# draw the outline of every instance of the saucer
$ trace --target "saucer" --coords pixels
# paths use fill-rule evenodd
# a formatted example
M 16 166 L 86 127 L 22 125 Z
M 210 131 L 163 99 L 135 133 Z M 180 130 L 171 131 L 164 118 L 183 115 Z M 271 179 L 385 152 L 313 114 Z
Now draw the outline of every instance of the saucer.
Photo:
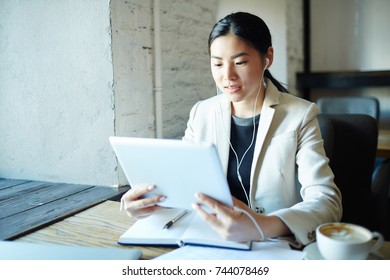
M 306 254 L 305 259 L 308 260 L 325 260 L 319 251 L 316 241 L 306 246 L 303 250 Z M 377 260 L 384 259 L 379 256 L 371 253 L 368 255 L 367 260 Z
M 318 247 L 316 242 L 314 242 L 306 246 L 303 250 L 306 254 L 305 259 L 308 260 L 325 260 L 319 251 Z

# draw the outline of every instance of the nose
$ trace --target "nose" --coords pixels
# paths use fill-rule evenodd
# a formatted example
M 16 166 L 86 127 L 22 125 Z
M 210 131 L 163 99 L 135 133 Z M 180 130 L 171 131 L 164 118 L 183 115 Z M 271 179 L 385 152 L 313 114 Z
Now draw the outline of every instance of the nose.
M 226 65 L 225 69 L 224 78 L 224 79 L 229 81 L 236 80 L 237 78 L 237 74 L 235 70 L 234 66 L 230 65 Z

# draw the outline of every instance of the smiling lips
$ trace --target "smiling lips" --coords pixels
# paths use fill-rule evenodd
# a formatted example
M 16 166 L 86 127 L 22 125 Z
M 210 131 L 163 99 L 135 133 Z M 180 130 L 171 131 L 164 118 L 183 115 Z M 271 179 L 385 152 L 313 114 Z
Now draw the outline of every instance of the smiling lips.
M 223 87 L 230 93 L 235 93 L 241 90 L 241 86 L 237 85 L 231 85 Z

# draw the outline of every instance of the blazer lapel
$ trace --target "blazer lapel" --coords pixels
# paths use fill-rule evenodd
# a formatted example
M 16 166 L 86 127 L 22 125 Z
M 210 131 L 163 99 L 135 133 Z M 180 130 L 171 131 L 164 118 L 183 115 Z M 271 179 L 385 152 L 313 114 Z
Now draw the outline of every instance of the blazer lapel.
M 250 185 L 253 186 L 255 175 L 257 176 L 256 171 L 257 165 L 259 164 L 259 160 L 262 150 L 267 148 L 264 145 L 265 139 L 269 131 L 274 116 L 275 110 L 273 106 L 279 103 L 279 93 L 276 87 L 269 81 L 267 84 L 267 89 L 264 100 L 260 118 L 258 132 L 257 131 L 256 142 L 251 171 L 251 176 Z
M 230 146 L 231 120 L 231 110 L 230 101 L 225 96 L 221 95 L 219 98 L 217 107 L 215 111 L 215 141 L 223 169 L 225 174 L 227 174 Z M 255 147 L 251 173 L 251 187 L 253 183 L 255 172 L 258 162 L 259 157 L 263 148 L 265 139 L 267 135 L 272 122 L 275 110 L 273 106 L 279 103 L 279 93 L 276 87 L 271 82 L 267 82 L 267 89 L 263 105 L 260 119 L 258 132 L 256 138 L 256 143 Z

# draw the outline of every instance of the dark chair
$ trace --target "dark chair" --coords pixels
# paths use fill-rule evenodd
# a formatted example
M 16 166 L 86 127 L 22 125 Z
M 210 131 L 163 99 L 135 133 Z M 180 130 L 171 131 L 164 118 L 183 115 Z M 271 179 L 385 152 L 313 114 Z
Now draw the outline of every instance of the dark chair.
M 378 229 L 384 234 L 386 240 L 390 240 L 390 178 L 390 159 L 386 158 L 375 168 L 373 176 L 372 185 L 372 192 L 374 197 L 374 201 L 379 202 L 374 205 L 374 210 L 378 213 L 380 221 L 385 221 L 380 224 Z
M 324 140 L 324 147 L 329 160 L 330 166 L 335 175 L 335 182 L 342 194 L 343 214 L 342 221 L 354 223 L 362 225 L 373 230 L 378 230 L 383 232 L 383 224 L 386 219 L 386 213 L 381 210 L 386 208 L 387 202 L 377 193 L 384 193 L 386 188 L 373 174 L 376 154 L 378 133 L 377 122 L 372 116 L 357 114 L 320 114 L 318 117 L 322 136 Z
M 325 97 L 319 98 L 316 102 L 319 108 L 321 113 L 326 114 L 366 114 L 371 116 L 378 121 L 380 113 L 380 108 L 379 101 L 373 97 L 368 97 L 354 96 L 352 97 Z

